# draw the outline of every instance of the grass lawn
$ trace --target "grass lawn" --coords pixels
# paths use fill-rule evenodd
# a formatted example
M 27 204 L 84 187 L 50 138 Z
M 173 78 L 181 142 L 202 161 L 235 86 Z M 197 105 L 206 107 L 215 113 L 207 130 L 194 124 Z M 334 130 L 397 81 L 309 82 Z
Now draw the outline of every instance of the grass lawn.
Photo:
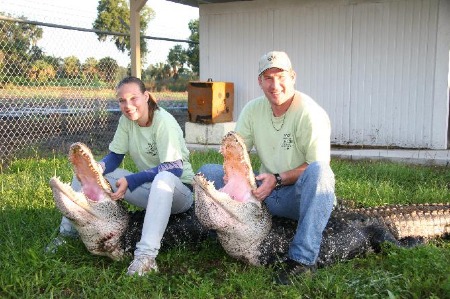
M 160 254 L 157 259 L 160 273 L 143 277 L 129 277 L 125 275 L 130 259 L 118 262 L 89 254 L 79 240 L 71 240 L 58 253 L 48 255 L 43 252 L 44 247 L 56 234 L 61 215 L 55 207 L 48 183 L 50 177 L 57 175 L 67 182 L 71 180 L 72 172 L 66 157 L 41 158 L 37 154 L 34 158 L 17 159 L 0 171 L 0 298 L 450 298 L 450 241 L 439 240 L 411 249 L 404 249 L 386 245 L 380 253 L 366 256 L 321 269 L 313 276 L 308 276 L 293 286 L 277 286 L 272 284 L 273 269 L 250 266 L 229 258 L 215 241 L 209 240 L 195 247 L 180 247 Z M 336 194 L 340 198 L 354 201 L 356 205 L 371 206 L 398 203 L 450 202 L 450 169 L 443 167 L 412 166 L 383 162 L 354 162 L 334 160 L 331 165 L 336 175 Z M 215 152 L 193 152 L 190 157 L 195 171 L 204 163 L 221 163 L 221 156 Z M 133 165 L 125 159 L 125 167 L 133 171 Z M 252 157 L 253 164 L 257 164 L 257 159 Z

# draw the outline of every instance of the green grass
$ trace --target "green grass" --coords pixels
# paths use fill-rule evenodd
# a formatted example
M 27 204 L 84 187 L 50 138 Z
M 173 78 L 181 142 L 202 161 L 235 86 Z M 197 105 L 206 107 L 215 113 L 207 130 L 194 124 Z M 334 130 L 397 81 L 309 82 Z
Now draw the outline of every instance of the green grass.
M 57 175 L 67 182 L 71 180 L 72 172 L 66 157 L 42 158 L 37 154 L 32 158 L 16 160 L 0 170 L 0 298 L 450 298 L 450 241 L 439 240 L 411 249 L 404 249 L 386 245 L 380 254 L 372 254 L 320 270 L 314 276 L 306 277 L 295 285 L 288 288 L 271 284 L 273 269 L 250 266 L 229 258 L 215 241 L 208 240 L 196 248 L 182 246 L 160 254 L 158 258 L 160 273 L 143 277 L 127 277 L 125 273 L 130 260 L 115 262 L 107 258 L 89 254 L 79 240 L 72 240 L 54 255 L 44 255 L 43 248 L 56 234 L 61 215 L 55 208 L 48 182 L 51 176 Z M 331 165 L 336 175 L 336 192 L 338 197 L 354 201 L 356 205 L 365 206 L 399 203 L 447 202 L 450 198 L 450 168 L 440 167 L 410 166 L 385 162 L 354 162 L 334 160 Z M 222 163 L 222 158 L 215 152 L 192 152 L 191 159 L 195 171 L 204 163 Z M 132 170 L 134 166 L 129 160 L 125 160 L 124 166 Z M 257 159 L 252 156 L 252 165 L 257 165 Z

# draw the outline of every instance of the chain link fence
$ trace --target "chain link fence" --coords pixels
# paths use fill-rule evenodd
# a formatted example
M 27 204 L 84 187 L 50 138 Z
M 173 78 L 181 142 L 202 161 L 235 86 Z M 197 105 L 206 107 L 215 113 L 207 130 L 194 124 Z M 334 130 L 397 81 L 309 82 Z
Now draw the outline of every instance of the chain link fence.
M 36 22 L 16 21 L 0 16 L 0 160 L 4 163 L 13 158 L 27 156 L 37 151 L 41 154 L 54 154 L 58 152 L 66 153 L 69 145 L 74 142 L 82 142 L 99 152 L 105 152 L 112 138 L 121 113 L 114 94 L 115 84 L 128 74 L 128 67 L 120 66 L 117 61 L 124 58 L 114 50 L 99 59 L 90 57 L 82 61 L 71 53 L 90 52 L 90 43 L 80 43 L 75 41 L 97 38 L 95 33 L 64 28 L 46 28 L 45 34 L 52 36 L 52 43 L 57 40 L 59 48 L 68 53 L 60 57 L 50 56 L 41 49 L 47 45 L 36 46 L 36 41 L 42 34 L 42 26 L 36 26 Z M 184 124 L 187 120 L 187 92 L 167 92 L 155 90 L 154 94 L 158 98 L 160 106 L 168 110 L 175 116 L 184 130 Z M 162 40 L 148 40 L 148 49 L 158 49 L 162 43 L 175 42 Z M 111 40 L 104 43 L 113 43 Z

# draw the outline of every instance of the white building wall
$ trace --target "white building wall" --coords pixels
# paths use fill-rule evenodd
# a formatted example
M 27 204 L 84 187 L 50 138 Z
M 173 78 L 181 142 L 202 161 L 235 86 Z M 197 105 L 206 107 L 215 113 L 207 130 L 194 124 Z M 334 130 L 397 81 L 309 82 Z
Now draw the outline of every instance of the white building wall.
M 243 106 L 251 99 L 262 94 L 257 83 L 257 66 L 259 57 L 269 50 L 284 50 L 289 54 L 297 74 L 297 88 L 310 95 L 328 111 L 333 126 L 332 143 L 342 145 L 389 146 L 419 148 L 448 148 L 449 93 L 450 5 L 449 0 L 402 0 L 382 1 L 348 0 L 344 1 L 320 0 L 258 0 L 254 1 L 200 5 L 200 80 L 230 81 L 235 83 L 235 103 L 234 118 L 236 119 Z

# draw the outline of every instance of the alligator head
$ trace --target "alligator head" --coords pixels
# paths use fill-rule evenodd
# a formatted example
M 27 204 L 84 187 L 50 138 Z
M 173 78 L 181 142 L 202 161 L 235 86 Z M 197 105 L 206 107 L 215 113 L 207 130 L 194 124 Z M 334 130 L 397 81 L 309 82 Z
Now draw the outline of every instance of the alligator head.
M 230 256 L 243 260 L 249 263 L 258 265 L 259 246 L 271 229 L 271 217 L 264 205 L 253 196 L 252 190 L 256 188 L 255 178 L 245 145 L 241 137 L 234 132 L 230 132 L 223 137 L 220 152 L 224 158 L 225 187 L 216 191 L 213 182 L 209 182 L 201 173 L 194 175 L 194 188 L 196 199 L 195 212 L 201 223 L 205 226 L 216 231 L 220 243 Z
M 233 257 L 254 265 L 265 265 L 275 262 L 286 255 L 297 226 L 296 221 L 278 217 L 270 217 L 264 204 L 259 203 L 252 195 L 251 190 L 255 188 L 255 180 L 245 144 L 236 132 L 230 132 L 223 138 L 220 151 L 224 158 L 224 172 L 228 182 L 222 189 L 216 190 L 213 183 L 207 181 L 200 173 L 195 176 L 196 214 L 202 224 L 217 231 L 219 241 L 226 252 Z M 347 260 L 359 255 L 380 250 L 381 243 L 388 242 L 401 246 L 412 246 L 432 238 L 443 236 L 450 233 L 450 204 L 433 204 L 394 206 L 354 209 L 339 205 L 333 212 L 323 233 L 318 262 L 320 266 L 330 265 L 340 260 Z
M 82 187 L 80 192 L 74 191 L 70 185 L 62 182 L 56 177 L 50 178 L 50 184 L 56 206 L 61 212 L 66 217 L 71 221 L 79 233 L 80 237 L 88 250 L 94 254 L 107 256 L 115 260 L 119 260 L 123 257 L 125 253 L 119 242 L 121 236 L 127 228 L 129 215 L 120 202 L 112 200 L 109 195 L 111 188 L 109 184 L 103 176 L 101 167 L 97 163 L 88 147 L 81 143 L 75 143 L 71 145 L 69 153 L 69 159 L 73 166 L 75 175 L 80 182 Z

